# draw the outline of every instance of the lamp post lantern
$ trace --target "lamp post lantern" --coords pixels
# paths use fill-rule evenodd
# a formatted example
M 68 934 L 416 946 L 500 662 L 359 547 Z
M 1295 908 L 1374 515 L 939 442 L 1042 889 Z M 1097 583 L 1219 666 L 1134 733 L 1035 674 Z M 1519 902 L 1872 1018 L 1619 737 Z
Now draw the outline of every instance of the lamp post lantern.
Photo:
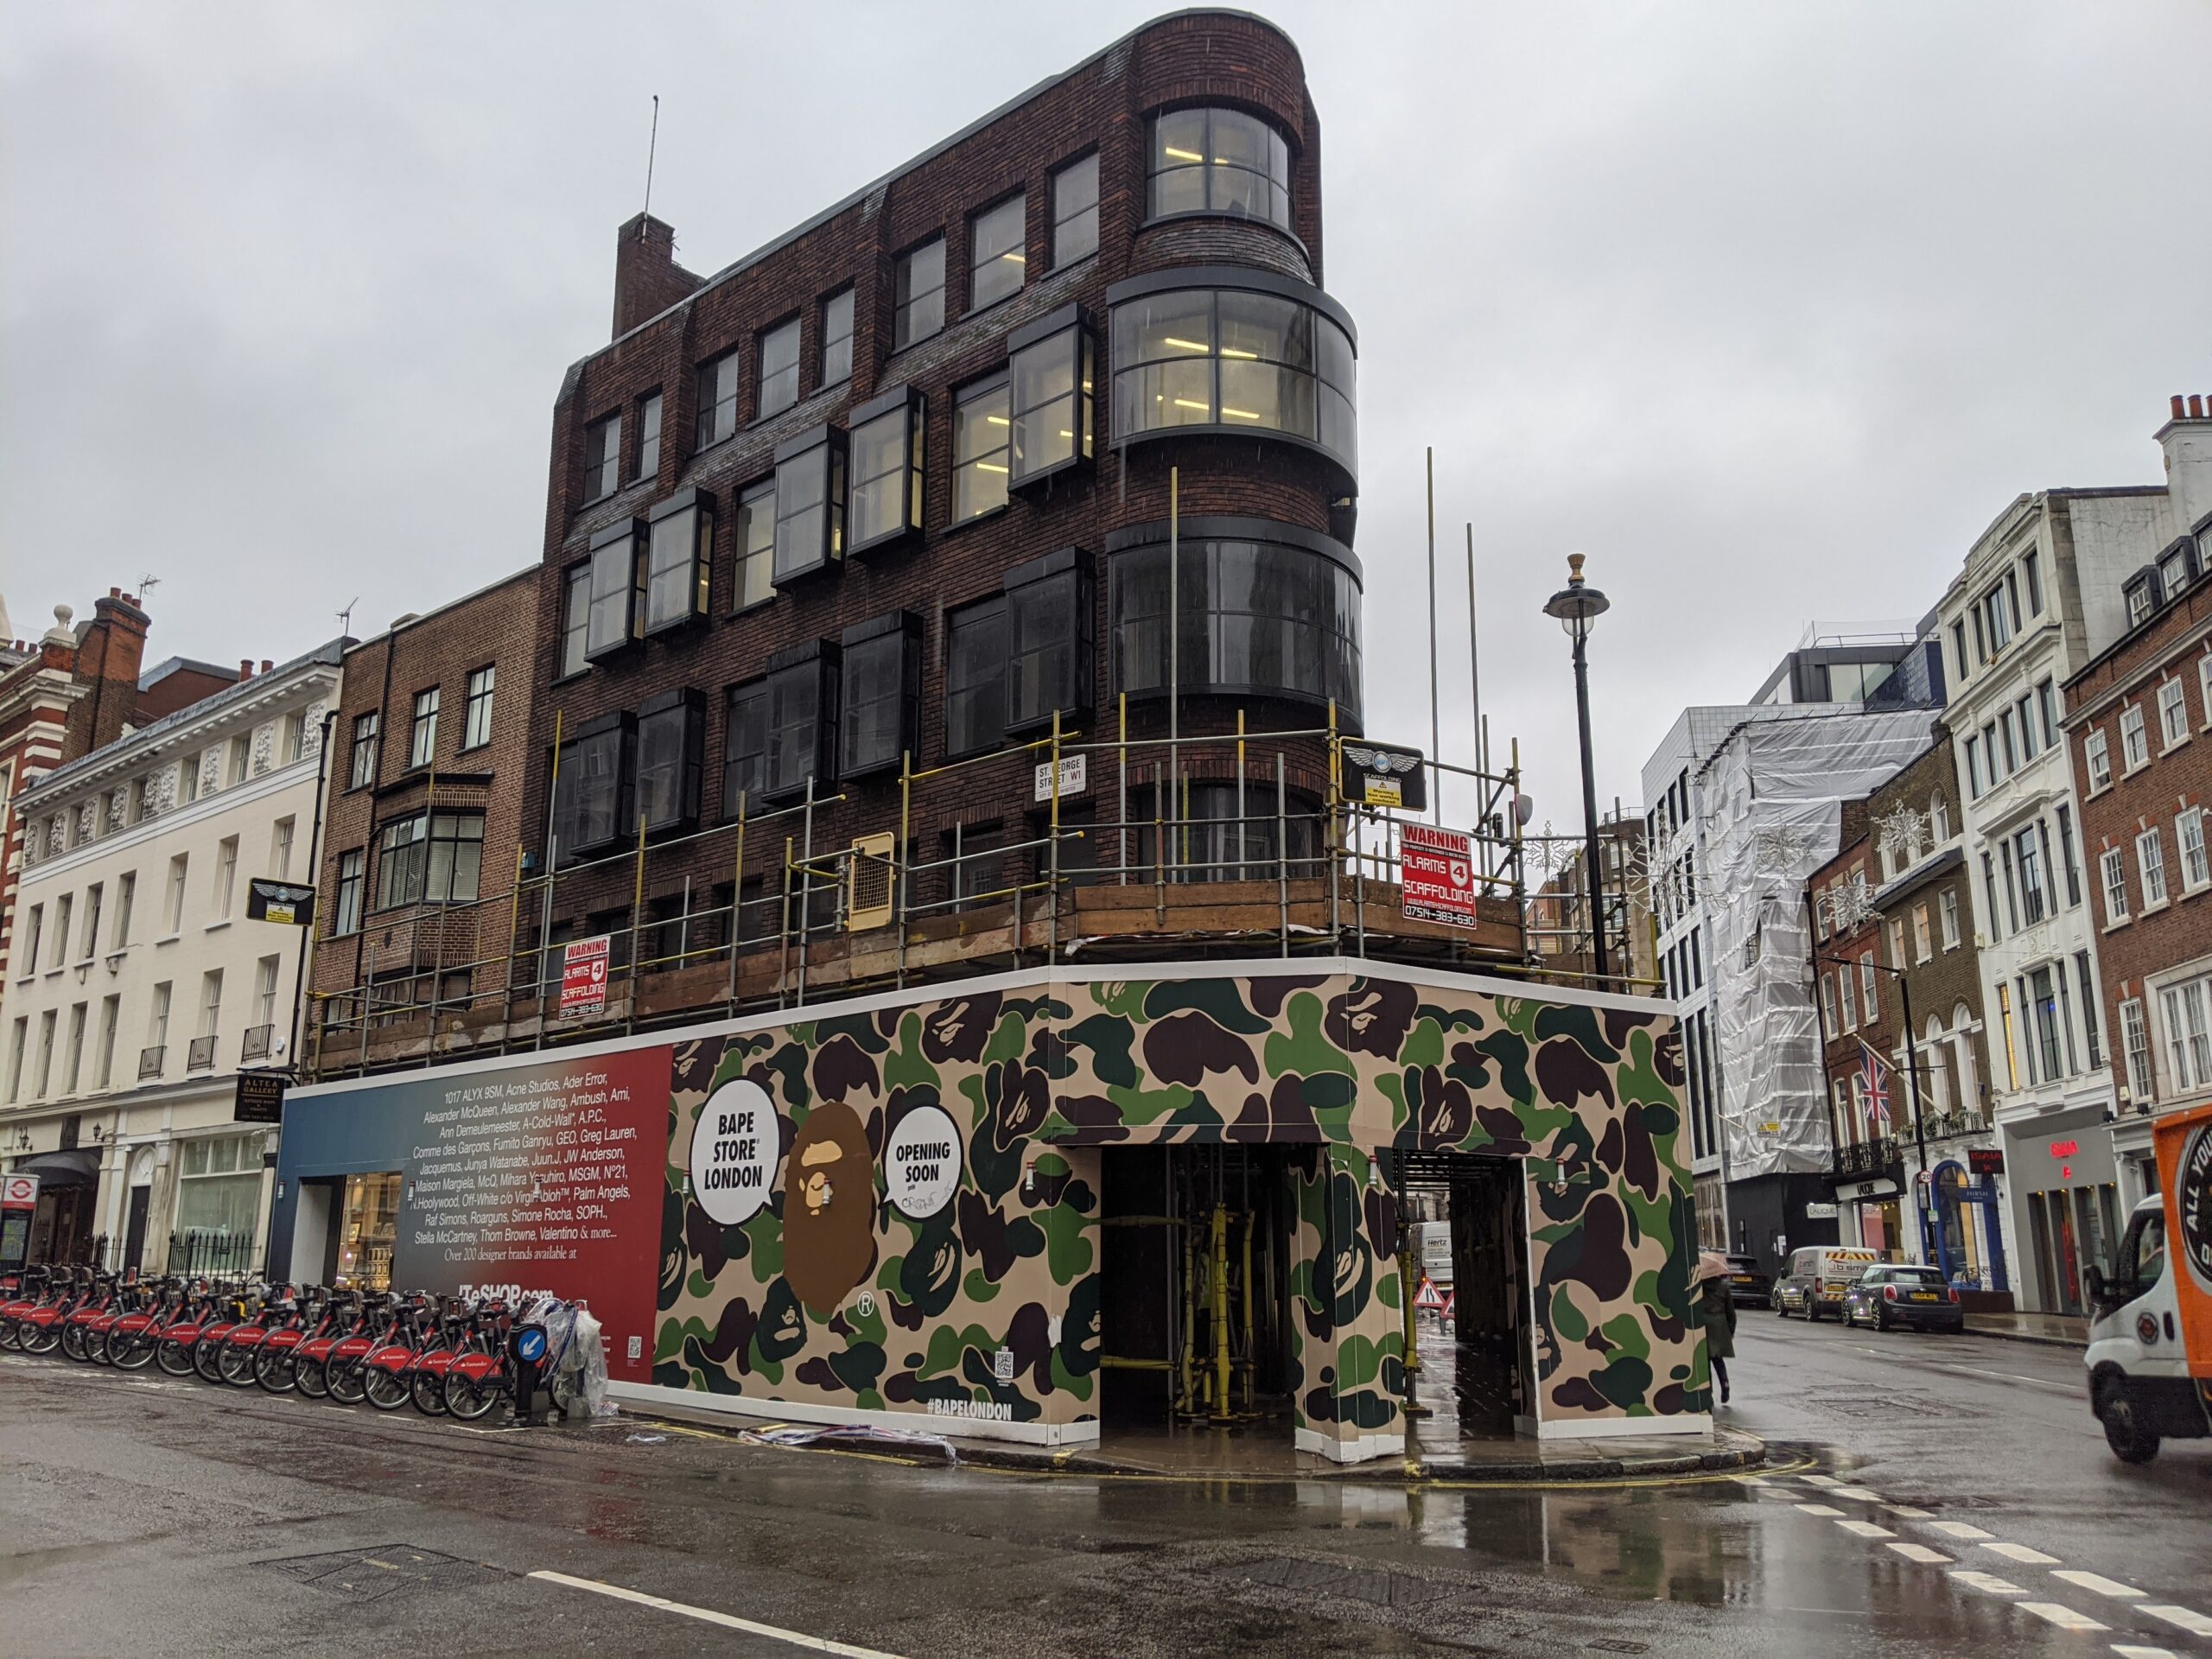
M 1603 982 L 1608 976 L 1589 706 L 1586 644 L 1596 618 L 1609 608 L 1610 601 L 1601 591 L 1586 584 L 1582 571 L 1586 556 L 1579 553 L 1568 555 L 1569 585 L 1554 594 L 1543 606 L 1546 613 L 1560 620 L 1572 644 L 1577 701 L 1585 825 L 1586 884 L 1592 938 L 1592 962 L 1595 978 Z

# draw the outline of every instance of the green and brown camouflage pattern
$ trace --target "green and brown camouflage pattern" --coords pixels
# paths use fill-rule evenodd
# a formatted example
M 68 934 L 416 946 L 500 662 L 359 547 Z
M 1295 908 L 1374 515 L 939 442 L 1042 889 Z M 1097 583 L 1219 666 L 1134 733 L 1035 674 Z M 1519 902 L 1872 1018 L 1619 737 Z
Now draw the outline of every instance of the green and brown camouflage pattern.
M 1548 1422 L 1703 1410 L 1703 1350 L 1687 1319 L 1693 1242 L 1688 1175 L 1677 1153 L 1681 1058 L 1673 1014 L 1652 1004 L 1598 1006 L 1431 975 L 1333 964 L 1216 974 L 1187 965 L 1125 979 L 1053 969 L 902 999 L 878 998 L 679 1045 L 675 1051 L 654 1381 L 673 1387 L 859 1410 L 942 1410 L 1039 1424 L 1085 1423 L 1096 1416 L 1100 1249 L 1098 1148 L 1165 1142 L 1283 1142 L 1326 1148 L 1301 1185 L 1293 1263 L 1301 1436 L 1378 1447 L 1399 1435 L 1402 1353 L 1395 1211 L 1373 1154 L 1386 1149 L 1452 1150 L 1523 1160 L 1532 1243 L 1539 1415 Z M 715 1225 L 686 1197 L 692 1122 L 712 1088 L 737 1075 L 758 1082 L 779 1108 L 785 1148 L 820 1102 L 840 1101 L 856 1114 L 879 1164 L 873 1266 L 836 1309 L 806 1309 L 783 1275 L 783 1188 L 743 1227 Z M 888 1127 L 920 1103 L 940 1105 L 963 1130 L 966 1163 L 955 1201 L 927 1223 L 911 1222 L 882 1203 L 880 1160 Z

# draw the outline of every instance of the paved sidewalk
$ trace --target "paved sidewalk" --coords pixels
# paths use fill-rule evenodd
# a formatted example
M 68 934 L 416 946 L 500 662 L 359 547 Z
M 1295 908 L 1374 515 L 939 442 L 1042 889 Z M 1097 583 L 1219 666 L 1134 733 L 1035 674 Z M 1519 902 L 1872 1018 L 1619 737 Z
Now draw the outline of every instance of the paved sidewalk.
M 2031 1313 L 1970 1313 L 1965 1318 L 1965 1331 L 1967 1335 L 1999 1338 L 2077 1350 L 2088 1346 L 2089 1321 L 2086 1318 Z

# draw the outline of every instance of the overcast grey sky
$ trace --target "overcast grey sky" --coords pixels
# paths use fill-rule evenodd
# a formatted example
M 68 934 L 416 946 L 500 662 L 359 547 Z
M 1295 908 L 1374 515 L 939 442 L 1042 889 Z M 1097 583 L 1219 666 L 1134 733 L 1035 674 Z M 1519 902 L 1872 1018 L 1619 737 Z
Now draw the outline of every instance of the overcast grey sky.
M 1328 4 L 1288 0 L 1267 10 L 1300 42 L 1325 129 L 1326 284 L 1359 321 L 1370 730 L 1426 746 L 1421 447 L 1436 447 L 1446 754 L 1466 753 L 1464 533 L 1475 524 L 1493 742 L 1520 734 L 1541 818 L 1578 820 L 1566 641 L 1537 610 L 1578 549 L 1615 603 L 1592 644 L 1600 788 L 1637 806 L 1639 765 L 1682 704 L 1740 700 L 1812 618 L 1915 617 L 1929 607 L 1979 531 L 2023 489 L 2159 480 L 2154 432 L 2173 391 L 2212 391 L 2212 134 L 2203 114 L 2212 9 L 2201 0 L 2100 4 Z M 0 35 L 0 582 L 19 632 L 151 572 L 156 655 L 287 657 L 329 635 L 349 600 L 362 635 L 538 558 L 551 404 L 564 365 L 607 338 L 614 226 L 639 207 L 650 95 L 663 98 L 655 205 L 694 270 L 719 267 L 1157 12 L 1152 6 L 470 3 L 106 5 L 3 0 Z

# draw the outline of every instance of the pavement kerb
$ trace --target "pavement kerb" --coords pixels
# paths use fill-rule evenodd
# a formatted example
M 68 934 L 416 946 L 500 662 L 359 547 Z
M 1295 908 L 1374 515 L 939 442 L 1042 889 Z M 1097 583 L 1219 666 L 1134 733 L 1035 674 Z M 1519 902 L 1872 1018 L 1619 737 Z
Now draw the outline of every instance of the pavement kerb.
M 2067 1337 L 1967 1327 L 1962 1334 L 1973 1337 L 2066 1350 L 2079 1354 L 2085 1351 L 2086 1343 Z

